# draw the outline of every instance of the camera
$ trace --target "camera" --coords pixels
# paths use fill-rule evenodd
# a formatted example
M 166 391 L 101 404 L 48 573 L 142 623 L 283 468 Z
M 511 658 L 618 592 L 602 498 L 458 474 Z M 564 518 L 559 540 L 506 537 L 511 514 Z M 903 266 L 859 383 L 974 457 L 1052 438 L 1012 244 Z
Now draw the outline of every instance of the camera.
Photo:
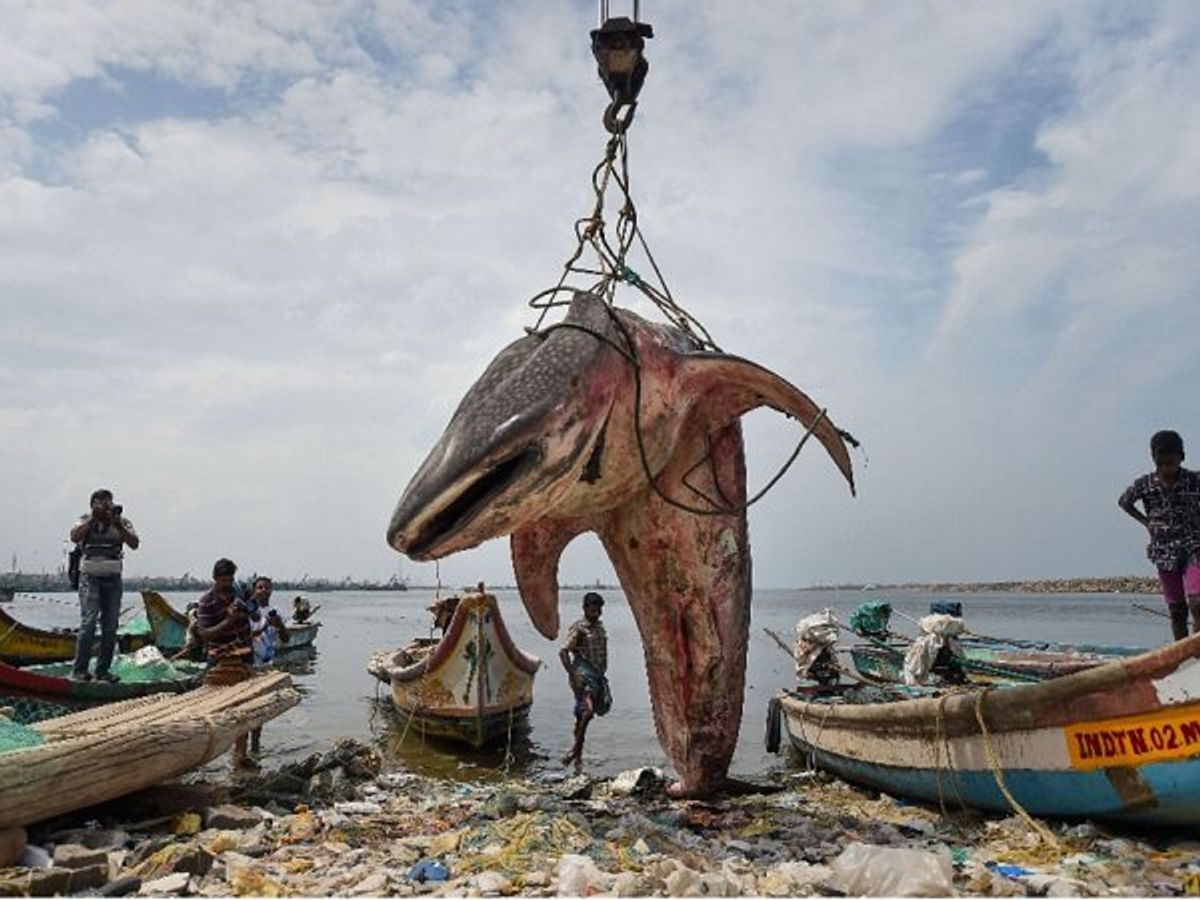
M 123 505 L 116 504 L 111 507 L 112 515 L 119 517 L 123 515 Z

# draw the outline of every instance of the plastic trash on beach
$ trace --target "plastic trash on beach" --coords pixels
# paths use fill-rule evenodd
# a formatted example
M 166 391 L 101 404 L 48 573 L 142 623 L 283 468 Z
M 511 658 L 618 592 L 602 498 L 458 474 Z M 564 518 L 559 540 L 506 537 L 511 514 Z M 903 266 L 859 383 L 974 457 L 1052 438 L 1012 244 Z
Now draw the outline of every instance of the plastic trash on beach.
M 415 864 L 408 872 L 408 880 L 420 883 L 447 881 L 450 876 L 449 870 L 445 864 L 439 860 L 431 859 L 425 859 Z
M 609 890 L 615 877 L 600 870 L 589 857 L 573 854 L 566 854 L 560 858 L 555 867 L 555 872 L 558 878 L 558 896 L 586 897 Z
M 833 874 L 829 883 L 849 896 L 917 896 L 938 897 L 951 896 L 954 892 L 952 863 L 948 857 L 920 850 L 851 843 L 832 863 Z
M 966 628 L 962 619 L 943 614 L 932 614 L 922 617 L 919 621 L 922 635 L 915 639 L 905 655 L 904 668 L 904 680 L 906 685 L 915 686 L 926 682 L 940 651 L 945 647 L 953 656 L 961 658 L 963 654 L 957 640 Z

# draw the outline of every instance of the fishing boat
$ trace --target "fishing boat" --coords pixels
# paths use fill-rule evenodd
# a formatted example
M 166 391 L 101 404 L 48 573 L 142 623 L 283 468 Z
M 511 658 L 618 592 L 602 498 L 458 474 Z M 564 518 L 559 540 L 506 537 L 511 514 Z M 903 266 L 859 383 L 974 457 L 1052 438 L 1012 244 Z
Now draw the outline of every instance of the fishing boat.
M 30 724 L 91 706 L 159 693 L 180 693 L 199 686 L 205 667 L 194 663 L 181 661 L 167 663 L 156 648 L 148 647 L 129 657 L 117 657 L 112 670 L 122 678 L 119 682 L 73 680 L 71 676 L 72 663 L 45 664 L 19 668 L 0 662 L 0 709 L 8 710 L 7 717 L 21 724 Z
M 1003 813 L 1021 807 L 1032 815 L 1108 820 L 1141 825 L 1200 826 L 1200 635 L 1149 652 L 1044 682 L 952 691 L 894 686 L 816 686 L 783 693 L 772 701 L 768 722 L 769 746 L 783 724 L 793 746 L 818 766 L 849 781 L 874 787 L 895 795 Z
M 43 629 L 23 624 L 7 612 L 0 608 L 0 662 L 17 666 L 73 660 L 76 650 L 77 629 Z M 149 635 L 123 631 L 118 633 L 118 650 L 122 653 L 131 653 L 151 644 L 152 640 Z
M 1114 656 L 1075 652 L 1071 650 L 1055 651 L 1033 651 L 1020 648 L 991 646 L 983 648 L 960 641 L 962 669 L 975 681 L 1000 681 L 1037 682 L 1097 667 L 1112 661 Z M 855 670 L 867 680 L 895 683 L 904 682 L 903 665 L 908 644 L 890 642 L 886 644 L 863 644 L 852 646 L 849 651 Z
M 517 648 L 508 633 L 494 595 L 483 592 L 466 594 L 459 602 L 442 639 L 419 639 L 398 650 L 375 653 L 368 665 L 368 671 L 390 687 L 394 706 L 407 719 L 406 727 L 418 735 L 442 738 L 467 743 L 475 749 L 504 738 L 526 721 L 532 698 L 534 678 L 541 664 L 539 660 Z
M 301 698 L 285 672 L 268 672 L 233 686 L 203 686 L 182 696 L 155 695 L 102 706 L 25 727 L 0 719 L 0 829 L 29 824 L 109 800 L 181 775 L 227 752 L 238 738 L 297 704 Z
M 966 632 L 960 625 L 953 642 L 958 665 L 976 681 L 1040 681 L 1097 667 L 1119 658 L 1136 656 L 1146 652 L 1145 648 L 1116 645 L 1081 644 L 986 637 Z M 859 605 L 850 618 L 850 628 L 867 642 L 851 647 L 850 653 L 855 669 L 867 680 L 898 683 L 904 680 L 904 658 L 915 640 L 888 630 L 892 606 L 884 600 Z M 962 603 L 941 601 L 931 604 L 931 616 L 918 622 L 924 632 L 926 622 L 951 616 L 953 621 L 962 623 Z
M 188 624 L 187 616 L 175 608 L 157 592 L 146 590 L 141 593 L 153 641 L 164 653 L 176 652 L 185 646 Z M 303 623 L 288 623 L 289 641 L 276 643 L 276 658 L 294 654 L 312 653 L 320 623 L 310 621 Z

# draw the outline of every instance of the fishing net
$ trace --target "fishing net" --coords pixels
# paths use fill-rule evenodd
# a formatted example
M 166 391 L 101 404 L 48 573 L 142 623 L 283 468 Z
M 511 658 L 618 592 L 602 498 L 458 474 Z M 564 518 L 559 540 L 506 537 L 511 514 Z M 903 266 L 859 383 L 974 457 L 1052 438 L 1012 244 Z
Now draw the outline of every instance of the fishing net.
M 15 750 L 36 746 L 44 743 L 44 737 L 34 730 L 0 715 L 0 754 Z
M 149 646 L 130 654 L 117 654 L 114 658 L 109 670 L 125 684 L 138 684 L 183 681 L 193 678 L 203 672 L 203 666 L 189 661 L 171 661 L 165 658 L 157 647 Z M 73 663 L 57 663 L 30 667 L 30 671 L 35 671 L 41 674 L 65 678 L 70 677 Z M 98 694 L 95 699 L 102 699 Z
M 856 633 L 863 636 L 876 637 L 883 637 L 887 636 L 892 608 L 889 602 L 883 601 L 872 601 L 861 604 L 855 609 L 850 618 L 850 627 Z
M 152 630 L 149 621 L 143 612 L 133 618 L 121 628 L 121 633 L 125 634 L 142 636 L 145 635 L 152 635 Z
M 77 703 L 69 704 L 30 696 L 0 696 L 0 708 L 11 721 L 21 725 L 28 725 L 65 715 L 80 709 L 84 705 Z M 0 723 L 5 720 L 0 716 Z M 2 737 L 0 737 L 0 745 L 2 745 Z
M 131 655 L 122 655 L 115 658 L 111 670 L 115 674 L 125 683 L 142 683 L 187 680 L 200 673 L 203 667 L 198 664 L 182 660 L 173 662 L 166 659 L 157 647 L 151 646 L 142 649 Z

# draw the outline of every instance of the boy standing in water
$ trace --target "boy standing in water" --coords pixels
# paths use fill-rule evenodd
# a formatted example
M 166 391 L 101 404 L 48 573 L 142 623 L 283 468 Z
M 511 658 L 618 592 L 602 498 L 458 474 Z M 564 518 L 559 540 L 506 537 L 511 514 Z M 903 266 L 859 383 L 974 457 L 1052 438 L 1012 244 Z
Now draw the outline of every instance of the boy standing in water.
M 605 716 L 611 705 L 611 696 L 605 675 L 607 667 L 607 635 L 600 620 L 604 603 L 602 596 L 595 592 L 587 592 L 583 599 L 584 616 L 570 627 L 566 642 L 560 652 L 560 658 L 568 674 L 575 697 L 575 712 L 574 746 L 562 759 L 564 765 L 574 762 L 577 768 L 582 765 L 583 746 L 587 728 L 593 716 Z
M 1121 495 L 1118 502 L 1122 509 L 1146 528 L 1150 537 L 1146 553 L 1157 569 L 1162 592 L 1170 614 L 1173 636 L 1177 640 L 1187 637 L 1189 608 L 1193 619 L 1193 633 L 1200 633 L 1200 473 L 1181 467 L 1185 457 L 1182 437 L 1175 431 L 1166 430 L 1155 433 L 1151 440 L 1151 453 L 1156 471 L 1138 478 Z M 1134 506 L 1139 500 L 1145 512 Z

